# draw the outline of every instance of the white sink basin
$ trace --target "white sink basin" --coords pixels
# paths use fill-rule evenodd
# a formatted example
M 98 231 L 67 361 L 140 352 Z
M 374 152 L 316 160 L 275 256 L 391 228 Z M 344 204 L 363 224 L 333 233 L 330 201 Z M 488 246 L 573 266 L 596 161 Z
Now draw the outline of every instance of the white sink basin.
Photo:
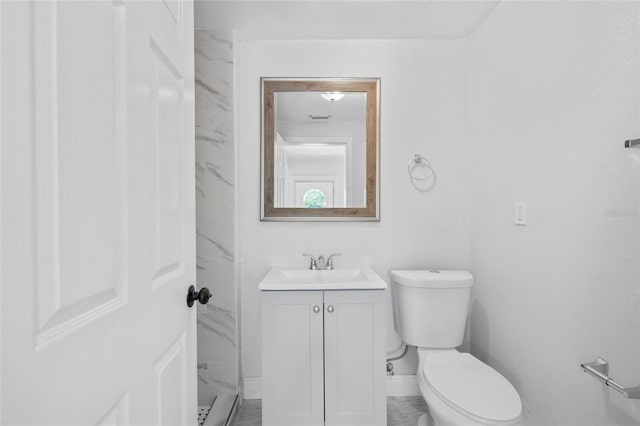
M 332 270 L 317 270 L 286 268 L 273 268 L 262 280 L 259 284 L 259 289 L 270 291 L 297 290 L 354 290 L 377 289 L 386 289 L 387 285 L 385 281 L 381 278 L 369 267 L 357 267 L 353 268 L 340 268 Z

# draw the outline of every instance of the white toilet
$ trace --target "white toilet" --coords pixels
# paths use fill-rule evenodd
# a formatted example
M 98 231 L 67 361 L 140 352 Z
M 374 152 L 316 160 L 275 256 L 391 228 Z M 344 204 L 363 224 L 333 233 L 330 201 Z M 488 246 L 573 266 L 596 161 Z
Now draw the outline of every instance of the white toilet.
M 463 271 L 393 270 L 391 273 L 395 328 L 405 343 L 418 347 L 419 364 L 417 374 L 418 385 L 436 425 L 492 425 L 509 426 L 522 424 L 522 404 L 517 391 L 501 374 L 469 354 L 458 352 L 455 348 L 461 345 L 463 341 L 473 277 L 470 273 Z M 422 417 L 419 424 L 426 424 L 426 416 Z

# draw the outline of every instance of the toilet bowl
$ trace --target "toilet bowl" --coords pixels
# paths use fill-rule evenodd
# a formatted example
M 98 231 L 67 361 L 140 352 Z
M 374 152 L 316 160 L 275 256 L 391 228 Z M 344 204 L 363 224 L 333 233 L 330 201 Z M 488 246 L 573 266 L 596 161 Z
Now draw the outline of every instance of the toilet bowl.
M 391 274 L 395 329 L 405 343 L 418 347 L 419 364 L 417 374 L 417 382 L 436 426 L 484 425 L 489 426 L 514 426 L 522 424 L 522 404 L 517 391 L 502 375 L 470 354 L 458 352 L 455 348 L 462 344 L 466 324 L 470 292 L 473 282 L 471 274 L 465 271 L 392 270 Z
M 433 350 L 418 348 L 419 364 L 417 375 L 418 385 L 436 425 L 476 425 L 499 426 L 516 426 L 522 424 L 522 404 L 517 392 L 509 382 L 496 371 L 469 354 L 451 350 Z

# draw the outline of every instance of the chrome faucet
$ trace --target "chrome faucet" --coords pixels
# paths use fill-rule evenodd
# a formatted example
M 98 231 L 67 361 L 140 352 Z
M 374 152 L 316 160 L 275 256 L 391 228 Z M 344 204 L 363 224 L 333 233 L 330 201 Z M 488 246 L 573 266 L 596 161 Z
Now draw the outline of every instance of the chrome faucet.
M 335 254 L 331 254 L 327 259 L 326 264 L 326 269 L 331 270 L 335 269 L 334 268 L 333 262 L 333 258 L 337 256 L 340 256 L 340 253 L 333 253 Z
M 310 262 L 309 269 L 312 270 L 317 270 L 317 263 L 313 255 L 305 253 L 301 254 L 310 258 Z
M 319 255 L 317 260 L 311 255 L 303 252 L 303 256 L 306 256 L 310 258 L 310 262 L 309 269 L 312 270 L 334 270 L 333 258 L 340 255 L 340 253 L 336 253 L 332 254 L 325 260 L 324 255 Z

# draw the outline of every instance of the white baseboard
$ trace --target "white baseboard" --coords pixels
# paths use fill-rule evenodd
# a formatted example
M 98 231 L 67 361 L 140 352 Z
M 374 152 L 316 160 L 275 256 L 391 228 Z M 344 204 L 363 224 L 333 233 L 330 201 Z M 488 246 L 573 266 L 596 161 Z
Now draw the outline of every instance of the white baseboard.
M 261 377 L 248 377 L 242 378 L 243 386 L 243 399 L 246 400 L 262 399 L 262 382 Z
M 418 387 L 415 375 L 396 375 L 394 376 L 387 376 L 387 396 L 419 396 L 421 395 Z M 247 400 L 262 399 L 262 386 L 261 377 L 248 377 L 242 379 L 243 383 L 243 399 Z
M 421 394 L 418 387 L 416 377 L 415 375 L 396 375 L 392 376 L 387 376 L 387 396 L 393 397 L 402 396 L 420 396 Z

